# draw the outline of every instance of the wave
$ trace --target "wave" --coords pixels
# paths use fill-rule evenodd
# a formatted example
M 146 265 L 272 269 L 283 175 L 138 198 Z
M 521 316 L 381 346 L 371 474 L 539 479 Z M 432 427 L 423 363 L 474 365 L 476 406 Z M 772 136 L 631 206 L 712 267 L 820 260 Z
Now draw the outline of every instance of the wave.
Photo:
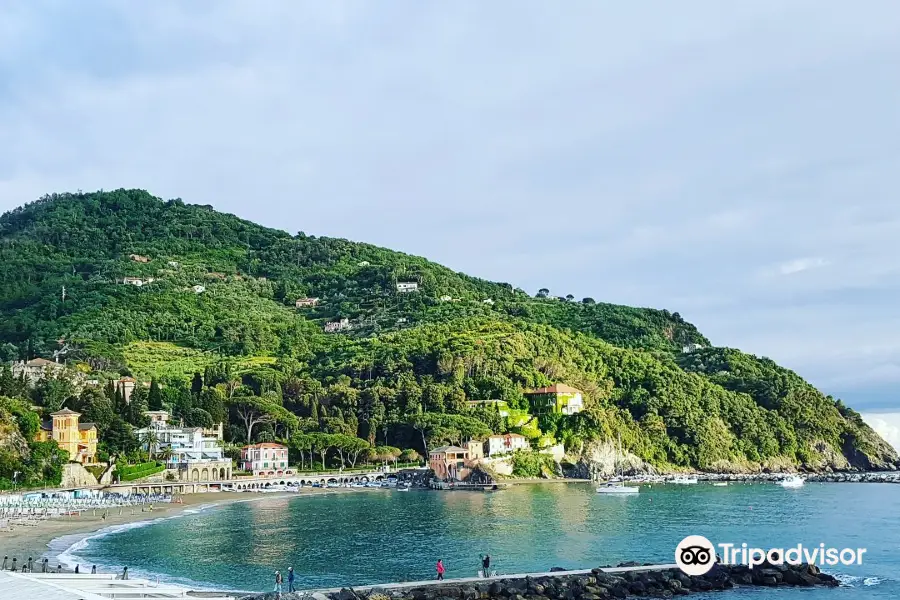
M 870 577 L 856 576 L 845 574 L 835 573 L 834 576 L 843 585 L 849 587 L 855 587 L 858 585 L 866 586 L 867 587 L 876 586 L 884 582 L 885 579 L 878 577 Z

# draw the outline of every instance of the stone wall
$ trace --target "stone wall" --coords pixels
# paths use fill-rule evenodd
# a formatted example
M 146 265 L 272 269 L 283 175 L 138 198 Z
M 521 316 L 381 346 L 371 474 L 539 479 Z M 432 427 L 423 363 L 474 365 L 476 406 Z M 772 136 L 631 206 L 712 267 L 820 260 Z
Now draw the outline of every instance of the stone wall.
M 67 488 L 72 488 L 94 486 L 98 485 L 97 479 L 79 463 L 66 463 L 63 468 L 63 472 L 60 487 Z

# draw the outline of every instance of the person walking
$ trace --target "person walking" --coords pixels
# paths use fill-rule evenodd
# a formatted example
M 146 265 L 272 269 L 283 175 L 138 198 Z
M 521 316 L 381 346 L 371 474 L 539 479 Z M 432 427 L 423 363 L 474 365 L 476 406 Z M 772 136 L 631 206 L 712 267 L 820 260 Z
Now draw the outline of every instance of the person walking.
M 46 558 L 44 558 L 42 564 L 42 573 L 47 573 L 49 568 L 49 560 Z
M 438 559 L 436 566 L 437 576 L 437 580 L 444 580 L 445 568 L 442 559 Z
M 80 572 L 80 565 L 76 563 L 74 573 L 77 574 L 81 573 Z
M 120 580 L 128 580 L 128 566 L 124 567 L 123 572 L 120 578 L 122 579 Z
M 92 567 L 91 574 L 93 575 L 97 574 L 97 569 L 96 565 L 93 565 Z
M 281 598 L 282 586 L 283 582 L 283 578 L 279 570 L 275 570 L 275 586 L 274 590 L 277 594 L 277 598 Z
M 295 592 L 294 585 L 295 575 L 292 565 L 288 570 L 288 582 L 289 592 Z
M 27 564 L 27 568 L 29 573 L 33 572 L 33 558 L 29 556 Z
M 11 572 L 16 572 L 17 570 L 17 558 L 15 557 L 13 557 L 12 562 Z

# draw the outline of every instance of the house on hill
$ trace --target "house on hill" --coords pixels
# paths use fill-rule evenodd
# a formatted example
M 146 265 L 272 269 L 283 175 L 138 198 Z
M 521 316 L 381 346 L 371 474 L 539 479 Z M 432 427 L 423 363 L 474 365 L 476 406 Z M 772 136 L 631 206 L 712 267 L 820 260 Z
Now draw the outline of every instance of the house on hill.
M 150 262 L 150 258 L 146 256 L 134 254 L 130 254 L 129 257 L 132 261 L 142 263 L 146 263 Z
M 139 287 L 151 283 L 156 280 L 153 278 L 148 278 L 144 279 L 137 277 L 123 277 L 122 283 L 126 285 L 133 285 Z
M 553 413 L 569 415 L 580 412 L 584 409 L 583 392 L 566 384 L 558 383 L 550 386 L 526 391 L 524 394 L 530 405 L 530 412 L 535 415 L 543 415 Z
M 96 425 L 92 423 L 80 423 L 80 413 L 65 408 L 51 414 L 51 421 L 42 423 L 35 437 L 35 441 L 55 441 L 59 448 L 68 452 L 68 460 L 86 464 L 94 464 L 96 460 L 98 434 Z
M 319 301 L 319 298 L 304 297 L 296 299 L 295 304 L 295 308 L 300 308 L 313 307 L 317 305 Z
M 409 293 L 418 291 L 418 282 L 398 282 L 396 285 L 397 292 L 402 293 Z
M 338 321 L 326 323 L 324 326 L 324 330 L 326 333 L 343 331 L 344 330 L 348 330 L 352 328 L 348 318 L 343 318 Z
M 191 288 L 195 294 L 197 294 L 204 293 L 206 290 L 205 286 L 201 285 L 197 284 L 199 285 L 195 285 Z
M 24 377 L 30 384 L 34 384 L 46 375 L 57 374 L 65 369 L 64 365 L 59 363 L 42 358 L 36 358 L 25 362 L 27 361 L 13 362 L 11 369 L 13 376 L 18 377 Z

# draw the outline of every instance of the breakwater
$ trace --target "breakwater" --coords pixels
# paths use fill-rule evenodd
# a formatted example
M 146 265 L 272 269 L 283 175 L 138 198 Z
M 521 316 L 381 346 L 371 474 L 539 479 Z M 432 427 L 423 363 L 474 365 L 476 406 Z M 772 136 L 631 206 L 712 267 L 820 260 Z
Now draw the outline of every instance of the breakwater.
M 799 474 L 808 482 L 847 483 L 900 483 L 900 472 L 833 472 L 831 473 L 819 473 Z M 760 474 L 697 474 L 698 481 L 749 482 L 776 482 L 782 480 L 789 475 L 782 473 L 764 473 Z
M 709 573 L 701 576 L 688 576 L 673 565 L 624 566 L 625 562 L 620 568 L 601 567 L 590 570 L 566 571 L 514 575 L 482 579 L 471 578 L 441 581 L 415 582 L 281 594 L 282 600 L 587 600 L 606 600 L 647 597 L 654 598 L 670 598 L 704 592 L 754 586 L 769 587 L 837 587 L 840 583 L 833 576 L 823 573 L 814 565 L 784 565 L 764 564 L 752 569 L 742 565 L 715 565 Z M 273 593 L 246 595 L 240 600 L 271 600 L 277 596 Z

